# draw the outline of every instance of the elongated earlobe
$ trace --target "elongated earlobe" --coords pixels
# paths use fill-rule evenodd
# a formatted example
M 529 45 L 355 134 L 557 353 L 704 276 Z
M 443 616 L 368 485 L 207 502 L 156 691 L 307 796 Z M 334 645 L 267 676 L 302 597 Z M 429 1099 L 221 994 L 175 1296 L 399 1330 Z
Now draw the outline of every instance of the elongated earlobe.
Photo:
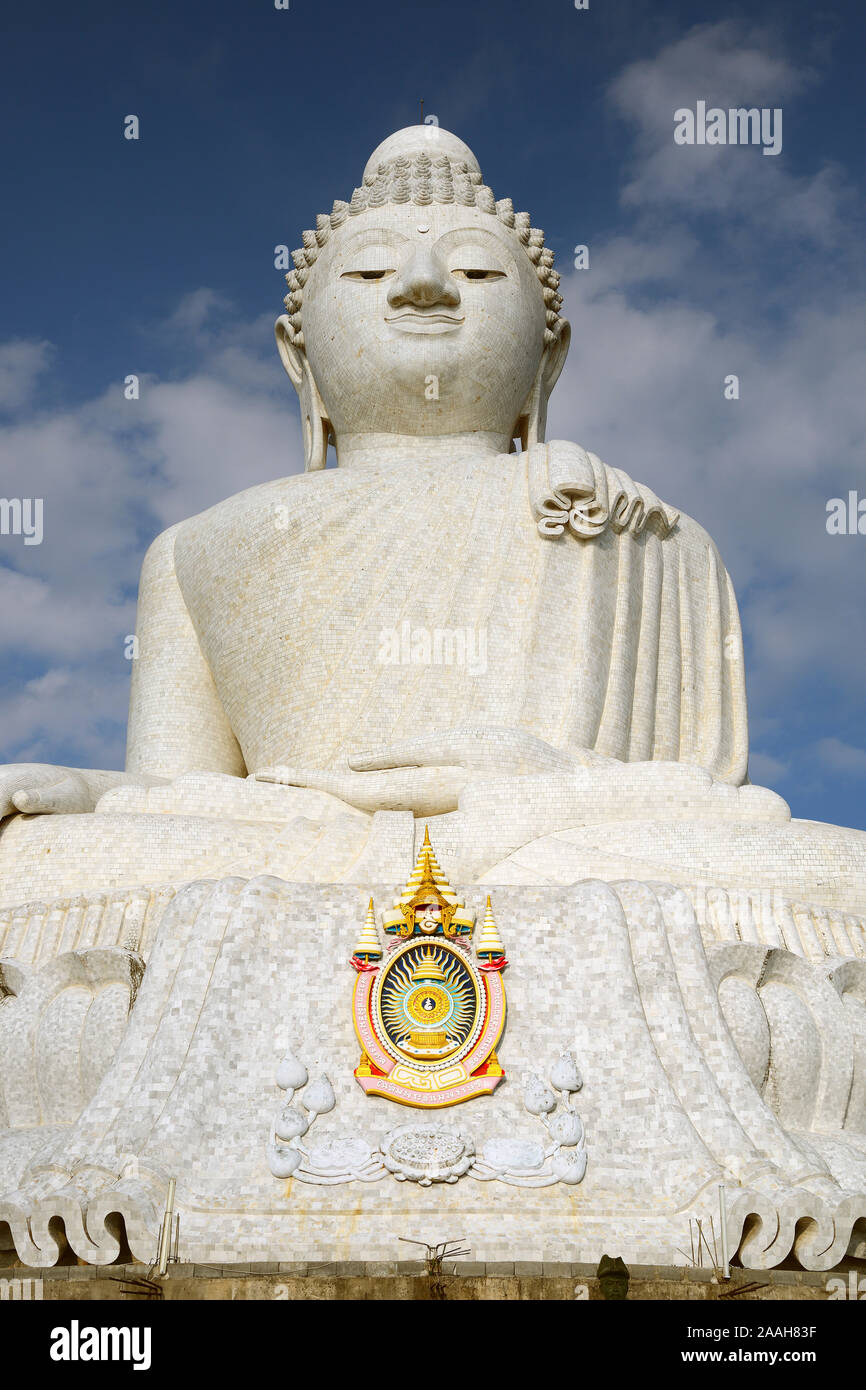
M 290 334 L 291 325 L 287 316 L 282 314 L 275 324 L 276 341 L 282 363 L 298 395 L 300 407 L 306 472 L 326 468 L 328 443 L 331 433 L 331 427 L 305 352 L 295 345 Z
M 543 443 L 545 439 L 547 408 L 550 395 L 560 375 L 569 349 L 571 333 L 570 324 L 564 319 L 559 322 L 559 330 L 555 344 L 545 348 L 534 383 L 516 424 L 515 436 L 520 438 L 523 451 L 537 443 Z
M 517 423 L 514 436 L 520 438 L 522 451 L 526 451 L 534 444 L 544 441 L 546 422 L 546 402 L 542 402 L 542 392 L 541 387 L 543 366 L 540 366 L 530 394 Z

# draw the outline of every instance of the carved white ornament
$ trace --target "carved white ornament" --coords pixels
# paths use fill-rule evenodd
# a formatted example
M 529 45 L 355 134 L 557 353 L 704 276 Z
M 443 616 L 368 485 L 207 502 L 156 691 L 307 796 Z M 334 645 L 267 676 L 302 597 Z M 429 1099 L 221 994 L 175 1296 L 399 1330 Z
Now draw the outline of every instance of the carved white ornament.
M 402 1126 L 386 1134 L 381 1145 L 383 1163 L 398 1181 L 417 1181 L 423 1187 L 439 1181 L 452 1183 L 469 1170 L 475 1158 L 474 1142 L 461 1132 L 441 1125 L 410 1125 Z
M 529 1076 L 524 1093 L 524 1105 L 529 1113 L 540 1116 L 552 1140 L 550 1144 L 505 1135 L 489 1139 L 478 1157 L 474 1140 L 463 1131 L 439 1122 L 407 1123 L 387 1132 L 376 1147 L 359 1136 L 330 1135 L 312 1144 L 301 1144 L 307 1128 L 300 1111 L 284 1105 L 273 1123 L 267 1153 L 270 1170 L 276 1178 L 294 1177 L 305 1183 L 328 1185 L 357 1181 L 377 1181 L 390 1173 L 398 1182 L 413 1181 L 427 1187 L 437 1182 L 456 1183 L 461 1176 L 525 1187 L 546 1187 L 560 1182 L 573 1186 L 582 1180 L 586 1171 L 585 1132 L 580 1116 L 571 1108 L 572 1096 L 583 1084 L 573 1053 L 562 1054 L 550 1071 L 552 1090 L 536 1075 Z M 312 1084 L 300 1102 L 313 1116 L 334 1108 L 335 1098 L 326 1077 Z M 290 1053 L 281 1064 L 280 1076 L 289 1076 L 289 1063 L 306 1072 Z M 292 1140 L 287 1146 L 276 1143 L 277 1138 Z

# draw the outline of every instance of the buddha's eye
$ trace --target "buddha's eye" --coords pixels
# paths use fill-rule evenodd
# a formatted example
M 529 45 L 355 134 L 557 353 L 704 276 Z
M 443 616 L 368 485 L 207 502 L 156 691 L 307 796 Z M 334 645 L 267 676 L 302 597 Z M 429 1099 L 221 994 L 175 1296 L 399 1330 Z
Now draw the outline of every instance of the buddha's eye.
M 341 278 L 349 278 L 354 280 L 373 281 L 381 280 L 395 274 L 394 269 L 372 269 L 368 270 L 347 271 L 342 273 Z
M 490 281 L 505 277 L 505 273 L 497 269 L 479 269 L 455 268 L 450 273 L 456 277 L 465 279 L 469 281 Z

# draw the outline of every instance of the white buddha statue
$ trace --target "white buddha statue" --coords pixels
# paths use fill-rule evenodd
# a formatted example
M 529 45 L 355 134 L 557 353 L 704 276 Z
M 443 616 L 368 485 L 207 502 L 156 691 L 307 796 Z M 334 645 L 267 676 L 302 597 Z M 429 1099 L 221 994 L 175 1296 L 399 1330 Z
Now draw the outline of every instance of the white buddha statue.
M 629 1263 L 673 1260 L 692 1212 L 709 1220 L 720 1183 L 731 1187 L 726 1229 L 745 1264 L 768 1268 L 794 1252 L 807 1269 L 866 1254 L 866 834 L 792 819 L 781 797 L 749 783 L 741 632 L 731 581 L 707 532 L 577 444 L 544 440 L 547 405 L 569 347 L 552 257 L 527 215 L 494 198 L 465 144 L 435 126 L 400 130 L 374 152 L 359 188 L 303 237 L 276 332 L 280 356 L 300 398 L 306 472 L 248 489 L 159 535 L 143 561 L 125 773 L 24 765 L 0 769 L 0 1254 L 30 1263 L 152 1257 L 167 1181 L 176 1174 L 183 1247 L 194 1261 L 394 1259 L 394 1229 L 463 1230 L 480 1259 L 594 1259 L 614 1241 Z M 491 885 L 510 951 L 508 1025 L 492 1093 L 459 1106 L 444 1181 L 393 1158 L 439 1149 L 439 1129 L 363 1086 L 347 976 L 359 905 L 368 900 L 363 971 L 381 956 L 373 907 L 418 891 L 425 821 L 441 862 L 423 890 L 454 884 L 418 906 L 425 933 L 459 885 L 470 923 Z M 307 1085 L 308 1069 L 324 1074 L 272 1123 L 274 1074 L 287 1102 Z M 545 1169 L 548 1136 L 574 1151 Z M 275 1142 L 304 1135 L 304 1156 Z M 296 1034 L 304 1055 L 279 1058 Z
M 413 857 L 415 820 L 438 816 L 437 841 L 453 874 L 469 881 L 493 872 L 529 845 L 591 823 L 718 822 L 775 827 L 772 863 L 795 880 L 805 855 L 782 799 L 747 782 L 747 724 L 740 626 L 731 581 L 707 532 L 574 443 L 544 443 L 548 399 L 562 370 L 570 335 L 544 234 L 483 184 L 476 159 L 460 139 L 436 127 L 418 126 L 394 134 L 373 153 L 360 187 L 303 237 L 276 334 L 282 362 L 300 398 L 307 472 L 249 489 L 166 531 L 152 545 L 143 564 L 125 774 L 25 765 L 0 770 L 0 902 L 239 870 L 336 881 L 393 863 L 371 846 L 403 844 L 394 875 Z M 592 855 L 551 857 L 547 844 L 543 877 L 567 882 L 593 871 Z M 730 860 L 725 836 L 708 852 L 699 833 L 698 857 Z M 676 879 L 679 869 L 649 855 L 649 868 Z M 484 652 L 485 662 L 460 660 L 459 642 Z M 329 440 L 336 448 L 337 468 L 325 469 Z

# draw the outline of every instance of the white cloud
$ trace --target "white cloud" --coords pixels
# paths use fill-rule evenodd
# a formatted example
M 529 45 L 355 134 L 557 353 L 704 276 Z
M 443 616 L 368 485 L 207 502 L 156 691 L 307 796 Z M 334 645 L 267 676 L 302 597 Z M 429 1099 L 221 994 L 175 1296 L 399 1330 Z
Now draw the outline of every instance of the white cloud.
M 96 669 L 88 662 L 78 666 L 52 667 L 41 676 L 0 698 L 0 727 L 3 731 L 3 746 L 7 760 L 22 762 L 66 761 L 73 765 L 122 768 L 125 743 L 125 718 L 129 684 L 129 665 L 119 649 L 114 662 L 100 662 Z M 68 750 L 65 758 L 57 759 L 60 746 Z
M 174 311 L 155 331 L 164 338 L 174 338 L 179 335 L 188 340 L 197 340 L 201 346 L 206 346 L 202 336 L 206 325 L 211 329 L 215 319 L 232 317 L 230 300 L 206 286 L 185 294 Z
M 770 787 L 775 787 L 786 778 L 790 770 L 789 765 L 780 759 L 758 752 L 750 751 L 749 760 L 749 777 L 752 784 Z
M 40 497 L 44 500 L 44 539 L 41 546 L 25 546 L 20 536 L 0 536 L 0 663 L 15 672 L 25 663 L 49 662 L 48 671 L 0 698 L 1 760 L 46 760 L 58 746 L 74 746 L 89 763 L 121 758 L 130 667 L 123 656 L 123 639 L 135 627 L 135 594 L 141 559 L 148 543 L 164 527 L 259 482 L 300 470 L 303 465 L 294 395 L 277 362 L 269 316 L 241 323 L 224 300 L 205 289 L 186 297 L 166 325 L 155 326 L 153 338 L 166 334 L 197 363 L 195 372 L 168 382 L 142 375 L 140 400 L 128 402 L 117 385 L 75 408 L 27 415 L 22 412 L 49 357 L 49 345 L 15 343 L 0 349 L 0 391 L 4 361 L 8 367 L 6 399 L 20 412 L 0 432 L 0 471 L 5 496 Z
M 142 414 L 149 432 L 149 448 L 159 457 L 163 484 L 151 497 L 152 508 L 164 526 L 189 516 L 220 499 L 262 480 L 298 470 L 301 458 L 290 446 L 297 425 L 289 408 L 290 385 L 286 379 L 284 397 L 281 402 L 259 390 L 242 389 L 213 375 L 198 375 L 180 383 L 155 384 L 147 391 Z
M 52 579 L 42 579 L 0 567 L 0 650 L 10 656 L 33 655 L 49 659 L 88 659 L 119 645 L 122 635 L 134 628 L 135 601 L 118 604 L 110 602 L 117 586 L 117 576 L 107 568 L 91 569 L 86 581 L 79 574 L 70 574 L 68 584 L 64 582 L 62 558 L 56 555 L 52 557 Z
M 758 146 L 678 145 L 673 140 L 675 110 L 695 108 L 697 100 L 726 111 L 733 107 L 781 108 L 784 152 L 784 110 L 818 79 L 817 71 L 789 61 L 769 33 L 729 20 L 697 27 L 654 57 L 628 65 L 609 87 L 608 96 L 613 109 L 635 129 L 635 151 L 621 195 L 623 206 L 639 210 L 650 208 L 719 215 L 734 227 L 741 216 L 753 225 L 763 225 L 794 239 L 803 235 L 825 244 L 834 244 L 844 235 L 843 212 L 848 196 L 843 175 L 830 161 L 808 177 L 791 173 L 780 156 L 766 157 Z
M 866 776 L 866 749 L 853 746 L 834 736 L 818 740 L 814 749 L 820 762 L 827 768 L 834 772 L 858 776 Z
M 48 341 L 14 340 L 0 346 L 0 410 L 12 412 L 31 400 L 36 383 L 49 364 L 52 348 Z
M 758 151 L 718 147 L 696 151 L 672 144 L 673 110 L 702 98 L 714 103 L 774 105 L 797 96 L 814 78 L 767 49 L 767 39 L 726 24 L 702 27 L 649 59 L 626 68 L 609 91 L 614 107 L 635 126 L 636 156 L 623 192 L 625 230 L 591 248 L 591 268 L 563 277 L 564 308 L 574 328 L 572 351 L 551 405 L 549 435 L 578 439 L 700 521 L 717 542 L 737 588 L 747 639 L 750 711 L 757 728 L 778 730 L 780 708 L 796 714 L 802 692 L 819 678 L 827 708 L 860 709 L 866 677 L 866 609 L 861 601 L 866 538 L 831 537 L 825 532 L 826 499 L 864 486 L 866 433 L 866 299 L 845 215 L 855 196 L 836 171 L 794 177 Z M 774 244 L 766 262 L 768 201 L 775 204 L 780 227 L 791 212 L 800 242 L 797 255 L 782 256 Z M 732 372 L 740 378 L 740 400 L 724 400 L 723 381 Z M 719 211 L 709 231 L 703 216 L 709 205 Z M 815 244 L 838 248 L 831 261 Z M 738 238 L 739 255 L 730 256 L 731 238 Z

